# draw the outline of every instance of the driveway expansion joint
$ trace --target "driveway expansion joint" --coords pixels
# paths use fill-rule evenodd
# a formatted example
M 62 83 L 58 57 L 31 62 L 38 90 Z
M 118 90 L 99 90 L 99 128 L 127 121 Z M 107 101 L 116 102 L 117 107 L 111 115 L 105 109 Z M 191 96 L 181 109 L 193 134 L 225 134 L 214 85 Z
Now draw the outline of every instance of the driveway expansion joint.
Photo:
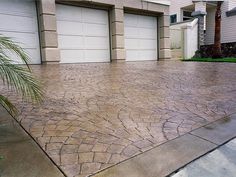
M 181 167 L 179 167 L 179 168 L 168 175 L 166 176 L 168 177 L 172 177 L 172 175 L 177 173 L 183 169 L 190 164 L 193 163 L 199 159 L 201 159 L 203 157 L 208 155 L 209 154 L 210 154 L 216 150 L 222 147 L 228 143 L 236 138 L 236 136 L 232 138 L 222 144 L 216 146 L 216 147 L 204 154 L 195 159 L 194 159 L 188 163 L 187 163 Z
M 220 144 L 217 144 L 209 140 L 197 135 L 193 134 L 190 132 L 188 133 L 191 134 L 191 135 L 199 138 L 213 144 L 218 146 Z

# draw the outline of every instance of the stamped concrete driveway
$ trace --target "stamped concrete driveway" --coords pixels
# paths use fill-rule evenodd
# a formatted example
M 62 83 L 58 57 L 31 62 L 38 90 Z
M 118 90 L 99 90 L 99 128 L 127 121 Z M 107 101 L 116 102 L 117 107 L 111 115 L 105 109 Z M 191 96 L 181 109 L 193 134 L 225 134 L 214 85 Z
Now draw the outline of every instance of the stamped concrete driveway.
M 82 177 L 96 172 L 147 150 L 215 120 L 236 112 L 236 64 L 222 63 L 197 63 L 170 61 L 160 62 L 145 62 L 88 64 L 33 66 L 34 72 L 43 82 L 46 93 L 45 102 L 39 107 L 27 105 L 12 94 L 8 93 L 11 98 L 18 106 L 21 112 L 18 119 L 26 130 L 30 133 L 56 164 L 70 177 Z

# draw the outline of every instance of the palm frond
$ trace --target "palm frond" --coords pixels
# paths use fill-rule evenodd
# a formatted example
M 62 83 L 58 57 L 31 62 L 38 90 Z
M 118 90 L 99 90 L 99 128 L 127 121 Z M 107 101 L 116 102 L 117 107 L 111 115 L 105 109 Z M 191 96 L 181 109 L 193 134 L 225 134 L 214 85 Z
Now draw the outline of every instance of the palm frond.
M 6 57 L 2 55 L 0 55 L 0 76 L 6 85 L 11 89 L 22 95 L 27 101 L 31 100 L 38 103 L 42 101 L 43 92 L 42 91 L 41 87 L 41 83 L 33 77 L 32 73 L 26 68 L 23 67 L 19 65 L 12 64 L 10 60 Z
M 0 104 L 13 116 L 15 116 L 18 112 L 17 108 L 5 97 L 1 95 L 0 96 Z
M 30 60 L 29 56 L 26 53 L 20 45 L 16 42 L 12 41 L 13 40 L 9 37 L 5 37 L 7 36 L 0 35 L 0 49 L 2 52 L 3 50 L 5 55 L 5 52 L 4 50 L 8 50 L 13 53 L 15 53 L 22 61 L 24 65 L 25 63 L 28 68 L 30 71 L 30 68 L 28 64 L 28 63 Z
M 43 92 L 42 90 L 40 81 L 37 80 L 33 75 L 28 64 L 29 58 L 27 54 L 25 52 L 18 44 L 13 42 L 10 38 L 0 35 L 0 77 L 2 80 L 4 85 L 8 86 L 8 89 L 10 89 L 21 95 L 26 101 L 32 101 L 35 103 L 39 103 L 42 101 L 43 97 Z M 6 50 L 10 51 L 15 54 L 26 64 L 26 68 L 25 66 L 13 64 L 13 60 L 9 57 L 7 52 L 6 51 Z M 0 104 L 1 104 L 10 112 L 15 113 L 15 109 L 16 109 L 4 96 L 0 97 L 3 101 L 0 100 Z

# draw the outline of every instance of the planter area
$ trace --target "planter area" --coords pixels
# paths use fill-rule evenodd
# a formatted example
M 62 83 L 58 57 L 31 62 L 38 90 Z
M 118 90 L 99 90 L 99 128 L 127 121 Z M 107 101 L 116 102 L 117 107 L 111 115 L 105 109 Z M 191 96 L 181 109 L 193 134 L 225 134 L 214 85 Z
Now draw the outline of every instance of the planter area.
M 236 42 L 232 42 L 234 43 L 222 43 L 221 47 L 222 51 L 222 55 L 224 55 L 221 57 L 232 57 L 236 58 Z M 203 45 L 205 46 L 201 46 L 200 51 L 200 56 L 203 58 L 210 58 L 212 56 L 213 50 L 213 45 Z

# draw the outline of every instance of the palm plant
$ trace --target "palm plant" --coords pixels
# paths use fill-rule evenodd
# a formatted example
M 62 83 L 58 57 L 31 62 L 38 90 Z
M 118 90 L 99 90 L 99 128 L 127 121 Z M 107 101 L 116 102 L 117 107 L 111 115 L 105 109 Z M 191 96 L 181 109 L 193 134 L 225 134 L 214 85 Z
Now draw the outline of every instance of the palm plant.
M 7 86 L 8 89 L 15 92 L 20 95 L 23 99 L 27 101 L 31 101 L 34 103 L 39 103 L 42 101 L 43 95 L 43 91 L 42 91 L 40 82 L 36 79 L 34 77 L 30 68 L 28 64 L 29 58 L 25 51 L 21 48 L 19 44 L 11 40 L 11 38 L 0 35 L 0 76 L 3 85 Z M 16 107 L 12 104 L 8 98 L 3 95 L 0 94 L 0 103 L 11 115 L 15 116 L 18 112 Z M 14 54 L 22 61 L 25 66 L 14 64 L 13 61 L 10 56 L 10 52 Z

